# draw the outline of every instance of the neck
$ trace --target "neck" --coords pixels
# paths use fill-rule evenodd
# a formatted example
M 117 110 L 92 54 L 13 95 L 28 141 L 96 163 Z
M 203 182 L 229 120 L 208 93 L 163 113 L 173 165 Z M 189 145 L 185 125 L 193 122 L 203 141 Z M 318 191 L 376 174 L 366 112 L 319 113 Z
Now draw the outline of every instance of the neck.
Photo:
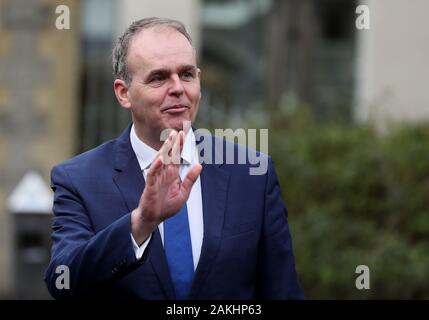
M 160 141 L 160 133 L 153 135 L 151 135 L 145 132 L 134 123 L 134 129 L 137 136 L 144 143 L 152 148 L 157 151 L 162 147 L 163 141 Z
M 134 129 L 138 138 L 147 145 L 154 149 L 154 150 L 159 151 L 162 146 L 164 143 L 164 141 L 161 141 L 161 132 L 157 132 L 154 136 L 151 132 L 147 132 L 144 130 L 134 122 Z M 184 130 L 185 134 L 185 138 L 188 132 L 189 132 L 190 126 L 177 130 L 176 128 L 177 131 Z

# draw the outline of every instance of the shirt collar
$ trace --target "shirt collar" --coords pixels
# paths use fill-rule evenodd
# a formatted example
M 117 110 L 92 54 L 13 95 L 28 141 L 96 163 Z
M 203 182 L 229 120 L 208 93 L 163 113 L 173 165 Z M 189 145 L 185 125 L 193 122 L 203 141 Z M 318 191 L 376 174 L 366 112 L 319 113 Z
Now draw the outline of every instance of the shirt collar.
M 132 148 L 135 154 L 139 163 L 141 170 L 144 170 L 148 168 L 156 156 L 158 151 L 149 146 L 139 139 L 135 131 L 134 124 L 133 124 L 130 131 L 130 140 Z M 181 156 L 183 163 L 187 165 L 192 164 L 198 163 L 198 154 L 196 151 L 196 142 L 194 133 L 191 127 L 185 137 L 185 140 Z

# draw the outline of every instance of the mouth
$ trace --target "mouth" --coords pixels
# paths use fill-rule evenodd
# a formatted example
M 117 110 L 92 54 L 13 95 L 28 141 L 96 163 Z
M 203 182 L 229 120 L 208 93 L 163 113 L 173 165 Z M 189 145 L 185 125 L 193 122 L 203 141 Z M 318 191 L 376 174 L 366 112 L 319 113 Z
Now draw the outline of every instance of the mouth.
M 160 111 L 164 113 L 175 114 L 179 114 L 184 112 L 189 109 L 189 106 L 182 104 L 175 104 L 177 105 L 172 105 L 164 108 Z

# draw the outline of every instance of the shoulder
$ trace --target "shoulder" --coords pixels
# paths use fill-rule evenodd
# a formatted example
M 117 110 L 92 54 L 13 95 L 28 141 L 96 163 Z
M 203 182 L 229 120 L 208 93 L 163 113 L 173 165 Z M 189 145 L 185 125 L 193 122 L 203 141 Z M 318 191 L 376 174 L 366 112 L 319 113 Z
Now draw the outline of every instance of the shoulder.
M 217 161 L 221 161 L 224 164 L 240 164 L 250 166 L 254 165 L 257 159 L 262 161 L 271 161 L 271 157 L 267 154 L 257 150 L 249 145 L 253 145 L 257 142 L 250 143 L 250 137 L 243 136 L 245 137 L 242 139 L 238 139 L 238 143 L 232 142 L 226 139 L 225 136 L 220 136 L 209 134 L 208 131 L 200 135 L 202 142 L 198 144 L 200 150 L 203 149 L 211 149 Z M 233 161 L 233 163 L 229 163 Z
M 116 140 L 111 140 L 97 147 L 75 156 L 72 158 L 55 165 L 52 169 L 54 171 L 59 169 L 69 171 L 88 171 L 88 170 L 99 166 L 106 162 L 112 161 L 112 152 L 115 146 Z
M 115 168 L 118 161 L 117 157 L 119 146 L 117 139 L 107 142 L 95 148 L 80 154 L 72 158 L 58 164 L 53 167 L 51 171 L 51 187 L 63 186 L 75 191 L 99 188 L 96 186 L 107 186 L 111 184 L 113 176 L 117 174 Z
M 223 136 L 212 135 L 208 130 L 196 131 L 197 147 L 200 155 L 200 159 L 203 164 L 217 164 L 228 170 L 238 173 L 243 172 L 250 176 L 266 176 L 269 170 L 272 169 L 272 158 L 267 154 L 259 151 L 247 145 L 250 143 L 247 139 L 238 139 L 240 143 L 231 142 Z
M 53 167 L 51 173 L 54 173 L 60 171 L 66 171 L 73 175 L 86 175 L 90 176 L 100 172 L 105 173 L 108 169 L 112 170 L 120 163 L 126 165 L 128 161 L 133 154 L 129 136 L 131 124 L 122 132 L 120 136 L 115 139 L 106 142 L 92 149 L 75 156 L 68 160 L 61 162 Z

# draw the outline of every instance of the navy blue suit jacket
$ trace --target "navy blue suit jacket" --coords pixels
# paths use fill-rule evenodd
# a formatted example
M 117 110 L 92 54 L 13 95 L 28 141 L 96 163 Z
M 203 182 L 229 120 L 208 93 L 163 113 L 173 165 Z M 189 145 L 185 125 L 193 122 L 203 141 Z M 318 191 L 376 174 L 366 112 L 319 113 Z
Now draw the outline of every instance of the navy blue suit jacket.
M 79 297 L 104 297 L 118 299 L 176 299 L 158 229 L 154 232 L 142 258 L 136 259 L 130 236 L 131 229 L 130 212 L 137 207 L 145 183 L 136 157 L 131 146 L 129 137 L 130 125 L 120 137 L 54 167 L 51 173 L 51 186 L 54 192 L 51 260 L 45 275 L 45 280 L 51 294 L 56 298 Z M 298 299 L 304 297 L 296 275 L 291 239 L 287 219 L 287 211 L 280 197 L 280 189 L 271 158 L 268 158 L 268 172 L 264 175 L 249 175 L 249 164 L 203 164 L 201 178 L 204 230 L 202 249 L 190 293 L 190 299 Z M 70 289 L 57 289 L 56 284 L 58 277 L 64 274 L 56 270 L 61 264 L 69 267 Z M 236 151 L 243 146 L 233 145 Z M 219 139 L 207 135 L 207 139 Z

